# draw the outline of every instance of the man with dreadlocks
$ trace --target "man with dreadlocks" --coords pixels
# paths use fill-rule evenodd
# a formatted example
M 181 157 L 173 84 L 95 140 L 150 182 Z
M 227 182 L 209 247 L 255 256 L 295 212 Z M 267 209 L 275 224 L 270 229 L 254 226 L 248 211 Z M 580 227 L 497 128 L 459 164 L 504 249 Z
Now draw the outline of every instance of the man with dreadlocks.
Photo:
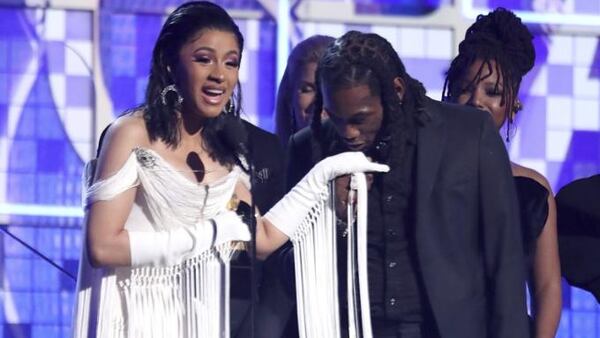
M 369 289 L 374 337 L 447 338 L 473 338 L 490 337 L 523 338 L 528 336 L 525 302 L 524 265 L 519 220 L 507 153 L 489 115 L 472 108 L 438 102 L 426 97 L 424 86 L 410 76 L 390 43 L 376 34 L 351 31 L 335 41 L 320 60 L 317 69 L 317 91 L 314 110 L 327 112 L 329 120 L 323 124 L 316 113 L 311 126 L 291 137 L 289 149 L 288 185 L 292 185 L 321 158 L 343 151 L 363 152 L 374 160 L 389 165 L 390 172 L 374 174 L 368 198 L 368 233 Z M 338 257 L 345 251 L 341 247 Z
M 444 99 L 472 106 L 488 112 L 492 117 L 497 129 L 506 128 L 506 141 L 509 141 L 515 115 L 522 107 L 517 97 L 522 77 L 534 66 L 535 52 L 530 32 L 515 14 L 503 8 L 499 8 L 486 15 L 480 15 L 475 22 L 467 31 L 464 39 L 459 46 L 459 53 L 453 61 L 447 75 L 444 91 Z M 551 188 L 545 177 L 532 169 L 511 163 L 519 203 L 524 246 L 527 264 L 534 326 L 532 337 L 541 338 L 555 336 L 560 318 L 561 310 L 561 283 L 557 236 L 556 207 Z

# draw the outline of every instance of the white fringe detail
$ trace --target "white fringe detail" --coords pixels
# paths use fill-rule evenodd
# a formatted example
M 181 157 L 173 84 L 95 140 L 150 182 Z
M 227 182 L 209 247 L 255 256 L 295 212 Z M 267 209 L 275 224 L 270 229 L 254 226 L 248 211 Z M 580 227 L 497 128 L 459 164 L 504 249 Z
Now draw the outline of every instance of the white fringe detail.
M 318 338 L 322 337 L 337 338 L 341 336 L 338 293 L 337 250 L 337 236 L 334 193 L 332 182 L 328 192 L 324 193 L 324 198 L 318 201 L 290 239 L 294 246 L 296 289 L 299 334 L 301 338 Z M 351 194 L 357 194 L 357 211 L 351 202 L 348 206 L 348 271 L 347 275 L 348 305 L 348 331 L 350 337 L 372 338 L 372 334 L 368 288 L 367 263 L 367 190 L 365 174 L 355 172 L 351 179 Z M 357 281 L 354 277 L 357 273 L 359 277 Z M 349 196 L 348 201 L 352 200 L 354 196 Z M 356 226 L 353 218 L 356 213 Z
M 95 268 L 91 265 L 84 245 L 80 262 L 73 326 L 73 337 L 80 338 L 106 337 L 111 338 L 154 338 L 171 337 L 194 338 L 198 337 L 215 338 L 229 338 L 229 297 L 230 273 L 229 264 L 233 251 L 231 243 L 226 243 L 193 257 L 183 257 L 181 263 L 171 266 L 151 266 L 132 268 Z M 221 179 L 208 184 L 199 184 L 190 180 L 174 169 L 156 153 L 148 149 L 136 148 L 119 171 L 106 179 L 92 184 L 95 162 L 90 162 L 86 167 L 84 181 L 87 192 L 83 197 L 85 206 L 100 200 L 108 200 L 133 187 L 137 187 L 135 202 L 125 226 L 126 230 L 147 231 L 161 231 L 196 224 L 203 219 L 209 219 L 225 209 L 238 181 L 244 179 L 241 169 L 237 167 Z
M 161 268 L 147 267 L 132 269 L 130 278 L 119 281 L 118 290 L 120 297 L 124 299 L 124 310 L 129 315 L 120 322 L 110 320 L 101 323 L 102 331 L 106 328 L 110 331 L 125 329 L 129 337 L 229 337 L 229 325 L 228 306 L 230 277 L 229 272 L 229 262 L 232 252 L 228 243 L 218 249 L 214 248 L 175 266 Z

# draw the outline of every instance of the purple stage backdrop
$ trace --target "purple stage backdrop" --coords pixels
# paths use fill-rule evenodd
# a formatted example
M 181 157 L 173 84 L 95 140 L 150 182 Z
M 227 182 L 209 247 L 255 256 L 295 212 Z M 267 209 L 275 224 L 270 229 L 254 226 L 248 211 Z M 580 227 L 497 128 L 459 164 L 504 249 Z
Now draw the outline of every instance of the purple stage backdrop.
M 81 174 L 84 163 L 92 157 L 100 115 L 107 121 L 142 102 L 146 84 L 152 46 L 164 19 L 165 9 L 182 1 L 100 1 L 98 38 L 94 40 L 93 11 L 25 8 L 22 1 L 0 1 L 0 151 L 0 223 L 8 224 L 11 232 L 63 267 L 71 275 L 76 275 L 81 246 Z M 521 96 L 525 109 L 519 113 L 516 132 L 507 146 L 514 161 L 533 168 L 546 175 L 555 190 L 574 179 L 600 172 L 600 52 L 598 36 L 591 34 L 554 33 L 547 26 L 530 26 L 536 33 L 537 65 L 523 83 Z M 0 233 L 0 337 L 68 337 L 75 283 L 72 278 L 41 259 L 10 237 Z M 431 97 L 440 99 L 444 75 L 455 49 L 452 41 L 456 33 L 452 28 L 354 24 L 302 21 L 291 24 L 304 37 L 319 33 L 337 36 L 350 29 L 376 32 L 388 38 L 395 47 L 412 75 L 425 83 Z M 266 14 L 259 18 L 241 16 L 236 19 L 246 39 L 246 48 L 240 74 L 243 91 L 244 118 L 272 131 L 277 71 L 277 22 Z M 589 293 L 565 285 L 563 315 L 557 337 L 600 337 L 600 308 Z M 356 13 L 386 17 L 399 14 L 419 18 L 453 2 L 428 0 L 393 1 L 389 0 L 356 0 Z M 494 1 L 474 0 L 473 8 L 480 10 L 502 5 L 516 10 L 552 14 L 554 9 L 540 5 L 541 1 Z M 572 13 L 596 15 L 600 23 L 600 1 L 573 0 L 569 1 L 546 1 Z M 238 12 L 264 11 L 258 0 L 228 0 L 219 3 Z

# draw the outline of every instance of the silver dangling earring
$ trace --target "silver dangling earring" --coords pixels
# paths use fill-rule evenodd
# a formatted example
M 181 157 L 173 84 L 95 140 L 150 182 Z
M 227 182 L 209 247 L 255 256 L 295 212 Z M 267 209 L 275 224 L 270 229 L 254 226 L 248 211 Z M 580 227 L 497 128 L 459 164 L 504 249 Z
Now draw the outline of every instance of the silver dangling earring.
M 232 99 L 230 99 L 227 103 L 225 107 L 225 113 L 233 115 L 232 114 L 234 113 L 235 109 L 235 105 Z
M 179 93 L 175 84 L 172 84 L 167 86 L 162 90 L 160 95 L 162 104 L 166 106 L 168 105 L 167 100 L 167 96 L 169 92 L 174 92 L 177 97 L 177 104 L 180 105 L 182 104 L 183 100 L 182 96 Z

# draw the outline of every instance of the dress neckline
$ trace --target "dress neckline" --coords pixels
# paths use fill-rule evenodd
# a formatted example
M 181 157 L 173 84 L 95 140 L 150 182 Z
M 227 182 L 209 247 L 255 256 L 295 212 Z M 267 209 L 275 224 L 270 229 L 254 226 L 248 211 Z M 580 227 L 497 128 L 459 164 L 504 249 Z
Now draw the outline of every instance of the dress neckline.
M 548 189 L 539 182 L 536 180 L 530 177 L 521 175 L 516 175 L 518 176 L 513 176 L 514 181 L 527 182 L 522 184 L 527 184 L 531 187 L 536 187 L 531 189 L 537 189 L 541 191 L 545 191 L 548 192 Z
M 170 172 L 172 172 L 177 179 L 186 184 L 196 187 L 214 187 L 222 184 L 227 181 L 232 177 L 239 173 L 240 169 L 236 166 L 225 175 L 222 176 L 211 182 L 200 182 L 194 181 L 182 174 L 182 171 L 177 169 L 157 152 L 152 149 L 143 147 L 136 147 L 132 149 L 137 158 L 139 164 L 144 168 L 152 170 L 157 166 L 157 160 Z

